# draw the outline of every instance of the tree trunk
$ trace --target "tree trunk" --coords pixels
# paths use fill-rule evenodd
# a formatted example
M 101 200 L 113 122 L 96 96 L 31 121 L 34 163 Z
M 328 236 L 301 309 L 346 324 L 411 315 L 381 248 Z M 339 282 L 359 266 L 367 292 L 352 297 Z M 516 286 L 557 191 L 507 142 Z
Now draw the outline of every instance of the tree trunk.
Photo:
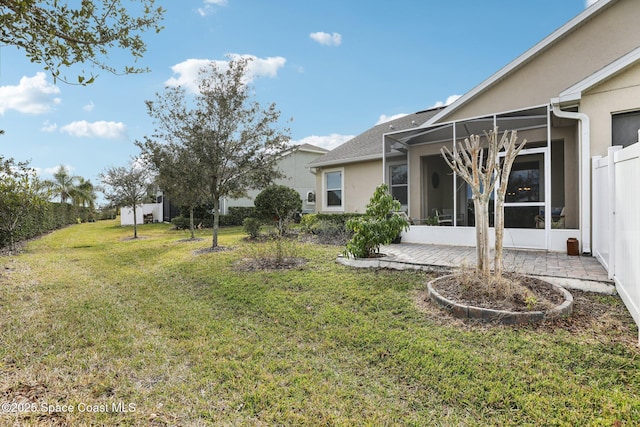
M 488 277 L 490 273 L 490 248 L 489 231 L 488 208 L 488 199 L 482 198 L 475 198 L 474 203 L 476 227 L 477 255 L 477 261 L 476 270 L 484 278 Z
M 191 239 L 193 239 L 195 238 L 194 231 L 194 208 L 192 205 L 190 208 L 190 227 Z
M 496 278 L 500 278 L 502 275 L 503 245 L 504 229 L 504 198 L 503 200 L 498 193 L 495 208 L 496 215 L 495 222 L 495 244 L 494 267 L 494 273 Z
M 137 232 L 137 228 L 136 209 L 136 205 L 134 202 L 133 207 L 133 214 L 134 232 L 134 239 L 138 237 Z
M 218 240 L 219 218 L 219 214 L 220 216 L 219 207 L 219 199 L 218 197 L 214 197 L 214 201 L 213 203 L 214 207 L 213 220 L 213 231 L 212 244 L 212 248 L 217 248 L 218 246 Z

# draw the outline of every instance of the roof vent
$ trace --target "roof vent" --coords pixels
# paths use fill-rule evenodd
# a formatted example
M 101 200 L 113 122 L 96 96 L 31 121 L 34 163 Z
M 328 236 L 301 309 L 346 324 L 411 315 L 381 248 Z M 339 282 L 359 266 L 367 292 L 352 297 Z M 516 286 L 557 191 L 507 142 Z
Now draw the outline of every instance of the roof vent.
M 389 124 L 389 129 L 393 130 L 394 128 L 395 127 L 391 124 L 390 126 Z
M 412 120 L 411 124 L 414 126 L 418 125 L 417 124 L 415 120 Z

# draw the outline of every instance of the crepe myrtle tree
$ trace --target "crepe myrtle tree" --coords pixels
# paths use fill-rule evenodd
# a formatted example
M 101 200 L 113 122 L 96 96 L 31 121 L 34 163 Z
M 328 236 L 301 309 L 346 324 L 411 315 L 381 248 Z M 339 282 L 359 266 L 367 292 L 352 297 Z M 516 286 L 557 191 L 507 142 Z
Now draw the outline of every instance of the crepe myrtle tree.
M 147 199 L 153 180 L 150 172 L 142 162 L 131 162 L 128 166 L 108 167 L 100 176 L 102 182 L 104 186 L 103 190 L 105 197 L 113 206 L 126 207 L 132 207 L 134 223 L 134 238 L 138 238 L 137 227 L 137 221 L 136 217 L 137 207 Z
M 159 25 L 165 12 L 163 8 L 155 6 L 155 0 L 108 0 L 80 1 L 71 2 L 54 0 L 0 0 L 0 44 L 13 46 L 23 51 L 32 62 L 43 64 L 55 81 L 59 79 L 68 83 L 73 83 L 61 74 L 60 69 L 81 63 L 116 74 L 138 73 L 148 70 L 133 65 L 115 66 L 108 57 L 111 50 L 116 49 L 130 52 L 135 63 L 147 50 L 141 35 L 147 30 L 158 32 L 163 28 Z M 94 81 L 95 75 L 79 69 L 76 84 L 86 85 Z
M 152 135 L 136 143 L 144 152 L 152 151 L 162 144 L 174 144 L 183 147 L 193 155 L 194 160 L 189 172 L 199 177 L 199 185 L 205 193 L 207 202 L 213 203 L 213 224 L 212 249 L 218 248 L 218 234 L 220 210 L 220 200 L 225 197 L 234 198 L 246 197 L 248 190 L 264 188 L 283 175 L 276 165 L 290 138 L 288 128 L 280 128 L 278 124 L 280 113 L 273 103 L 264 108 L 253 98 L 253 92 L 247 83 L 247 67 L 250 59 L 237 57 L 230 59 L 224 68 L 213 61 L 199 71 L 197 93 L 191 95 L 182 87 L 166 87 L 164 93 L 156 95 L 155 101 L 147 101 L 147 112 L 155 120 L 156 128 Z
M 526 139 L 517 144 L 517 130 L 503 132 L 501 138 L 497 126 L 489 132 L 485 132 L 484 144 L 481 137 L 477 135 L 472 135 L 461 144 L 456 143 L 452 151 L 445 147 L 440 150 L 449 167 L 469 185 L 471 189 L 474 206 L 476 238 L 476 273 L 486 279 L 491 275 L 489 228 L 489 205 L 492 193 L 495 189 L 495 234 L 494 275 L 499 278 L 502 274 L 504 225 L 504 202 L 510 173 L 515 159 L 526 143 Z

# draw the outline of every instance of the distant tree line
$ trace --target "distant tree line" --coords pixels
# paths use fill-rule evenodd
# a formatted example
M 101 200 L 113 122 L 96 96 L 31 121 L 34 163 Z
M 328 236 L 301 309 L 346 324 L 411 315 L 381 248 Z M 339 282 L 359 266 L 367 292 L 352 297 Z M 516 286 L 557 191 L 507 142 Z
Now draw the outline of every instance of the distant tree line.
M 13 251 L 19 241 L 30 239 L 70 224 L 95 220 L 95 192 L 90 181 L 80 177 L 70 175 L 68 170 L 61 165 L 51 180 L 41 180 L 27 163 L 16 162 L 12 159 L 0 158 L 0 247 Z M 51 200 L 59 197 L 59 202 Z

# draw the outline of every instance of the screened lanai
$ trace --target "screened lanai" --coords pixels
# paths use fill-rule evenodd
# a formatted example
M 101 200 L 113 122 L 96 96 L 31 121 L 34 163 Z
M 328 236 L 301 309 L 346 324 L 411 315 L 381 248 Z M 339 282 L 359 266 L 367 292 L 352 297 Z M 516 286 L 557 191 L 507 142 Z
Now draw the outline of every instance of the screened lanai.
M 424 126 L 404 131 L 387 133 L 383 138 L 383 168 L 386 180 L 414 223 L 404 240 L 427 243 L 475 244 L 473 228 L 475 224 L 471 191 L 467 183 L 451 171 L 440 151 L 445 146 L 451 148 L 473 134 L 482 135 L 497 126 L 500 134 L 516 129 L 519 141 L 526 139 L 527 143 L 515 161 L 509 179 L 505 204 L 505 246 L 527 248 L 560 250 L 567 237 L 578 237 L 580 220 L 579 179 L 580 162 L 577 126 L 577 121 L 556 117 L 548 105 L 535 107 L 462 120 Z M 490 225 L 493 226 L 493 202 L 490 206 Z M 406 193 L 406 200 L 401 199 Z

